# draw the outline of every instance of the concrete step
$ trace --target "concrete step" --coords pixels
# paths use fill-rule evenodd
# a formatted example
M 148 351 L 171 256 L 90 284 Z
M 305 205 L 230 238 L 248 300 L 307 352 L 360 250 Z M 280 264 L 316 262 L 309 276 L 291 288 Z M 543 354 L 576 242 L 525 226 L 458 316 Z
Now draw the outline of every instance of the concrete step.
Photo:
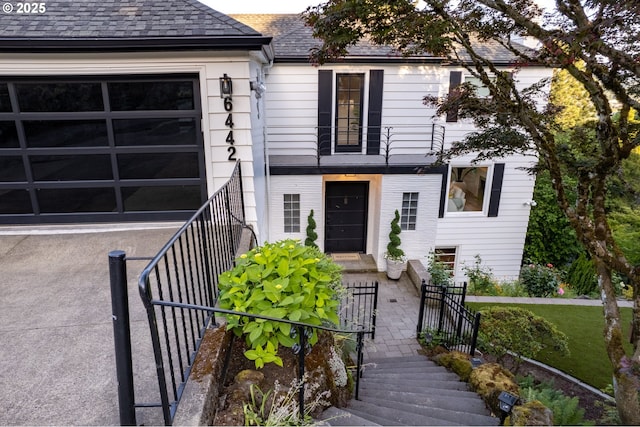
M 459 381 L 459 377 L 455 374 L 444 370 L 440 370 L 435 372 L 415 373 L 404 373 L 401 371 L 398 373 L 391 371 L 376 372 L 370 369 L 369 372 L 364 372 L 362 378 L 368 377 L 369 378 L 382 378 L 387 379 L 391 382 L 395 380 L 400 383 L 404 380 L 419 380 L 424 381 L 426 385 L 429 380 L 440 381 Z
M 404 384 L 389 384 L 365 382 L 360 382 L 360 390 L 380 390 L 404 392 L 423 394 L 426 396 L 439 396 L 462 397 L 469 397 L 473 398 L 478 397 L 476 393 L 466 389 L 466 383 L 459 383 L 465 386 L 465 389 L 438 388 L 434 388 L 429 384 L 414 385 Z
M 359 416 L 344 409 L 333 407 L 327 409 L 318 417 L 319 425 L 353 426 L 378 426 L 381 425 L 368 419 Z
M 466 394 L 459 396 L 429 395 L 422 393 L 396 391 L 392 391 L 378 388 L 372 389 L 364 387 L 359 390 L 359 396 L 361 400 L 366 401 L 369 399 L 383 399 L 389 402 L 399 402 L 425 406 L 426 407 L 441 408 L 459 412 L 461 407 L 467 412 L 485 414 L 486 407 L 480 396 Z
M 423 355 L 415 356 L 369 359 L 360 382 L 359 400 L 351 400 L 347 408 L 326 410 L 322 417 L 329 425 L 499 425 L 499 419 L 491 416 L 482 399 L 475 393 L 469 391 L 466 383 L 460 381 L 458 376 L 437 365 Z
M 428 380 L 430 381 L 407 379 L 403 379 L 402 383 L 408 387 L 419 387 L 423 388 L 426 387 L 437 392 L 449 390 L 453 390 L 468 391 L 469 389 L 467 383 L 461 381 L 441 380 Z M 378 385 L 379 387 L 383 388 L 390 384 L 389 380 L 373 377 L 362 377 L 360 380 L 360 384 Z
M 466 425 L 496 425 L 500 422 L 498 418 L 490 416 L 490 411 L 486 408 L 483 413 L 469 412 L 463 407 L 458 410 L 453 410 L 436 407 L 430 407 L 400 402 L 390 402 L 384 399 L 368 398 L 365 402 L 382 407 L 388 407 L 405 412 L 436 419 L 441 420 L 443 424 Z
M 415 365 L 416 362 L 409 362 L 412 364 L 400 364 L 397 366 L 393 366 L 389 365 L 385 366 L 377 365 L 366 365 L 364 370 L 365 374 L 368 371 L 375 371 L 376 376 L 378 372 L 383 373 L 391 372 L 400 374 L 401 373 L 407 373 L 411 374 L 418 373 L 428 373 L 449 372 L 444 368 L 440 366 L 428 365 L 423 363 Z
M 354 400 L 350 402 L 348 411 L 357 411 L 362 414 L 367 414 L 367 418 L 373 416 L 386 421 L 383 425 L 427 426 L 458 425 L 455 423 L 432 417 L 405 411 L 404 410 L 381 406 L 377 404 L 364 401 L 358 401 Z
M 406 424 L 396 421 L 379 415 L 377 411 L 374 413 L 366 409 L 363 410 L 362 408 L 358 409 L 351 407 L 343 408 L 345 411 L 350 413 L 357 417 L 362 418 L 382 426 L 401 426 Z M 333 424 L 336 425 L 342 425 L 340 424 Z M 356 402 L 354 399 L 352 402 Z
M 403 363 L 410 362 L 420 362 L 428 364 L 435 365 L 436 364 L 423 355 L 415 355 L 413 356 L 407 356 L 385 357 L 379 357 L 367 358 L 366 362 L 380 365 L 389 364 Z

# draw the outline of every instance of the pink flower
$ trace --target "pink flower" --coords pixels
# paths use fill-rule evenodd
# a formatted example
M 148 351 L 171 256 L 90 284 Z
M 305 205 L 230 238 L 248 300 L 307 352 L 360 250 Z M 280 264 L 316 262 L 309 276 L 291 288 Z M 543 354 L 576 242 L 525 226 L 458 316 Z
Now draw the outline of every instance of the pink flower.
M 565 292 L 563 288 L 562 287 L 557 290 L 559 291 L 557 291 L 560 296 L 564 295 Z
M 549 263 L 547 265 L 548 268 L 553 268 L 554 267 L 553 264 Z

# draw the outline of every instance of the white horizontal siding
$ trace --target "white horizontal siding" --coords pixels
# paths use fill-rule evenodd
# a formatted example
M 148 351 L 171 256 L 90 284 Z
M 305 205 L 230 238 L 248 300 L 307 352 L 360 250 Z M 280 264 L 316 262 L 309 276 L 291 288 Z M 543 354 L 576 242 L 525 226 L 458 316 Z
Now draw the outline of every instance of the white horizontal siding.
M 270 233 L 269 237 L 270 241 L 277 241 L 285 239 L 298 239 L 303 243 L 306 237 L 307 218 L 312 208 L 314 211 L 314 219 L 317 225 L 316 232 L 319 236 L 315 243 L 320 247 L 323 248 L 324 225 L 322 186 L 322 176 L 318 175 L 307 175 L 305 176 L 271 176 L 270 181 Z M 284 194 L 300 194 L 300 232 L 296 233 L 284 233 Z
M 519 156 L 510 158 L 506 163 L 498 217 L 488 217 L 484 214 L 467 214 L 445 213 L 445 217 L 438 220 L 436 247 L 458 247 L 456 280 L 464 280 L 462 267 L 465 263 L 468 267 L 473 265 L 475 255 L 480 255 L 484 265 L 490 267 L 497 278 L 508 280 L 516 278 L 519 273 L 530 208 L 523 203 L 532 199 L 535 178 L 517 168 L 532 165 L 532 157 Z M 489 195 L 490 182 L 488 180 L 485 195 Z
M 403 230 L 400 235 L 401 247 L 409 259 L 419 259 L 425 264 L 430 250 L 435 243 L 437 229 L 441 182 L 441 175 L 383 175 L 382 182 L 381 200 L 379 214 L 376 220 L 379 224 L 378 245 L 373 254 L 380 270 L 386 270 L 386 262 L 384 256 L 389 239 L 390 226 L 395 210 L 402 212 L 402 200 L 404 192 L 419 192 L 416 230 Z

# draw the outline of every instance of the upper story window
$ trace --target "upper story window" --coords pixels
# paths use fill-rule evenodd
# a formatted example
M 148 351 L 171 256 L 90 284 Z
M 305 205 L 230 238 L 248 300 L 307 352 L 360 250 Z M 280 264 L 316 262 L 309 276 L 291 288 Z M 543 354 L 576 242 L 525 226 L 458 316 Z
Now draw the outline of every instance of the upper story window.
M 419 193 L 415 192 L 410 192 L 406 193 L 403 193 L 403 197 L 401 219 L 401 230 L 415 230 L 416 228 L 417 217 L 418 201 L 418 197 Z
M 381 131 L 382 109 L 384 86 L 384 71 L 371 69 L 366 73 L 335 73 L 331 70 L 323 69 L 318 71 L 318 120 L 317 127 L 318 154 L 324 156 L 340 153 L 356 153 L 372 155 L 381 155 Z M 365 92 L 368 96 L 365 103 Z
M 485 203 L 485 196 L 488 171 L 489 167 L 452 167 L 451 169 L 447 207 L 447 212 L 483 212 Z
M 363 99 L 365 74 L 337 74 L 336 79 L 336 151 L 343 152 L 355 151 L 360 152 L 362 143 L 362 119 Z
M 472 76 L 465 76 L 465 83 L 469 83 L 476 87 L 475 88 L 476 95 L 480 98 L 486 98 L 490 97 L 490 93 L 489 89 L 485 86 L 479 78 Z

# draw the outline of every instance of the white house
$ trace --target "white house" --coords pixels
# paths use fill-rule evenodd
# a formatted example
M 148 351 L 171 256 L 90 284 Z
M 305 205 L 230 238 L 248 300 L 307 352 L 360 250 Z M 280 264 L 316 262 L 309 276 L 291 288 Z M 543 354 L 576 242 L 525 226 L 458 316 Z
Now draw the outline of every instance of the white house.
M 325 252 L 361 252 L 374 255 L 380 270 L 385 268 L 384 257 L 392 218 L 396 209 L 401 213 L 402 247 L 410 259 L 426 260 L 432 251 L 455 267 L 456 277 L 461 277 L 463 265 L 472 265 L 477 254 L 499 279 L 517 277 L 521 262 L 535 178 L 519 168 L 533 164 L 535 157 L 514 156 L 471 166 L 471 157 L 457 159 L 448 166 L 434 166 L 432 153 L 475 130 L 470 122 L 458 121 L 454 113 L 447 117 L 434 117 L 434 110 L 422 104 L 424 95 L 442 95 L 468 77 L 463 67 L 450 65 L 441 58 L 430 56 L 403 58 L 388 48 L 374 46 L 364 42 L 353 48 L 344 60 L 321 66 L 309 65 L 309 50 L 318 43 L 297 15 L 233 15 L 236 19 L 273 38 L 275 57 L 273 65 L 266 72 L 265 110 L 269 205 L 268 239 L 304 238 L 308 214 L 313 209 L 317 225 L 318 244 Z M 550 71 L 540 67 L 527 67 L 516 72 L 513 77 L 522 88 L 551 75 Z M 515 71 L 513 56 L 498 46 L 488 44 L 483 47 L 503 70 Z
M 472 166 L 466 157 L 445 166 L 434 166 L 432 152 L 474 130 L 471 124 L 448 117 L 433 117 L 434 111 L 421 103 L 424 95 L 441 95 L 467 77 L 462 67 L 449 65 L 432 56 L 403 58 L 386 49 L 361 43 L 342 61 L 317 67 L 308 64 L 308 52 L 316 42 L 297 15 L 258 15 L 226 16 L 192 0 L 152 1 L 87 0 L 80 2 L 57 0 L 30 14 L 0 13 L 0 224 L 20 224 L 183 220 L 227 180 L 236 159 L 242 160 L 243 186 L 248 221 L 255 227 L 260 241 L 304 237 L 308 213 L 314 209 L 319 246 L 327 252 L 361 252 L 373 255 L 382 271 L 391 218 L 396 209 L 402 213 L 402 247 L 410 258 L 425 260 L 434 249 L 458 272 L 478 254 L 497 277 L 516 277 L 520 267 L 534 180 L 519 168 L 532 164 L 534 157 L 514 156 Z M 526 67 L 513 76 L 523 87 L 550 75 L 544 68 Z M 500 68 L 513 71 L 511 56 L 494 46 L 488 46 Z

